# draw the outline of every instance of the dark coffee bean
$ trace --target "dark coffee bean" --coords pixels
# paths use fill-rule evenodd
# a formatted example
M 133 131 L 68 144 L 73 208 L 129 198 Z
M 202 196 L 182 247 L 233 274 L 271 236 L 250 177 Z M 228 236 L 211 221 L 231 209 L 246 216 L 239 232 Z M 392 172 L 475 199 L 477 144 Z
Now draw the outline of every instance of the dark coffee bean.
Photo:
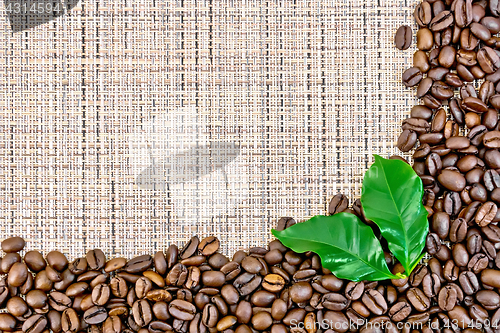
M 463 85 L 463 82 L 457 74 L 453 73 L 449 73 L 445 75 L 444 82 L 447 84 L 452 87 L 457 88 Z
M 105 308 L 97 306 L 94 306 L 84 312 L 83 316 L 83 320 L 88 324 L 92 325 L 96 325 L 102 323 L 108 318 L 108 314 Z
M 450 26 L 454 23 L 454 19 L 453 14 L 449 11 L 445 11 L 447 10 L 441 12 L 434 17 L 429 24 L 429 28 L 433 31 L 440 31 L 445 29 Z
M 431 78 L 427 77 L 423 79 L 422 79 L 418 85 L 417 92 L 417 97 L 420 98 L 421 98 L 431 91 L 431 87 L 432 87 L 434 81 Z M 420 119 L 422 118 L 417 118 Z
M 240 295 L 244 296 L 249 294 L 255 290 L 260 286 L 262 279 L 259 275 L 252 274 L 248 273 L 243 273 L 237 278 L 235 280 L 233 284 L 240 294 Z
M 486 16 L 481 19 L 480 23 L 485 27 L 493 34 L 500 32 L 500 19 L 490 16 Z
M 140 327 L 144 327 L 148 325 L 152 320 L 152 313 L 151 308 L 147 300 L 138 300 L 133 303 L 131 314 L 132 313 L 135 323 Z M 173 316 L 174 316 L 171 312 L 169 313 Z
M 22 326 L 22 332 L 37 333 L 43 333 L 48 323 L 46 317 L 40 314 L 34 314 L 34 315 L 30 317 L 24 322 Z M 5 331 L 9 331 L 9 329 L 1 327 L 0 328 L 1 329 Z M 69 330 L 64 330 L 67 332 L 75 332 L 77 331 Z M 0 324 L 2 322 L 1 318 L 0 320 Z
M 413 147 L 417 141 L 417 133 L 414 132 L 409 130 L 404 130 L 399 137 L 397 144 L 397 146 L 401 151 L 406 152 L 413 148 Z
M 441 310 L 446 311 L 450 311 L 456 306 L 457 302 L 457 290 L 449 285 L 446 285 L 440 290 L 438 298 L 438 304 Z
M 459 267 L 455 265 L 455 264 L 453 260 L 447 260 L 443 268 L 443 274 L 444 278 L 448 281 L 453 281 L 457 280 L 459 273 Z M 444 246 L 441 248 L 445 248 Z
M 106 258 L 102 250 L 98 249 L 93 249 L 95 250 L 88 251 L 86 257 L 87 262 L 88 266 L 91 270 L 99 270 L 103 268 L 106 262 Z
M 404 26 L 399 27 L 395 35 L 394 42 L 397 48 L 401 50 L 405 50 L 409 48 L 411 46 L 412 38 L 412 28 L 406 25 L 402 25 Z
M 407 298 L 410 303 L 417 311 L 422 312 L 427 311 L 431 305 L 430 301 L 427 296 L 423 293 L 423 291 L 418 288 L 413 287 L 409 289 L 408 290 L 406 294 Z
M 434 37 L 434 42 L 436 46 L 441 47 L 449 46 L 452 40 L 453 35 L 453 31 L 452 27 L 449 27 L 441 31 L 435 32 L 433 33 Z
M 491 37 L 491 33 L 486 27 L 479 23 L 475 22 L 473 22 L 470 26 L 470 31 L 479 39 L 483 41 L 486 41 L 490 39 Z
M 387 305 L 386 301 L 382 295 L 377 291 L 372 289 L 370 289 L 365 291 L 362 297 L 362 301 L 365 306 L 373 313 L 376 315 L 380 315 L 384 314 L 387 310 Z
M 422 282 L 422 288 L 425 295 L 429 298 L 435 297 L 438 293 L 441 287 L 441 281 L 439 275 L 434 273 L 428 273 L 424 278 Z
M 487 267 L 488 267 L 489 260 L 486 255 L 485 255 L 481 253 L 476 253 L 470 260 L 467 266 L 467 268 L 476 274 L 480 273 L 482 271 Z
M 345 293 L 346 298 L 350 300 L 356 300 L 360 298 L 363 294 L 364 290 L 364 283 L 362 282 L 354 282 L 350 281 L 346 286 Z
M 432 116 L 432 111 L 428 108 L 422 105 L 415 105 L 411 110 L 411 117 L 414 118 L 422 119 L 426 120 L 430 120 Z
M 211 236 L 206 238 L 201 241 L 198 247 L 199 251 L 205 256 L 209 256 L 215 253 L 219 248 L 220 244 L 219 240 L 215 237 Z
M 447 238 L 449 232 L 450 222 L 449 215 L 443 212 L 438 212 L 433 215 L 433 218 L 431 226 L 432 231 L 433 231 L 443 240 Z
M 74 333 L 78 332 L 81 326 L 80 325 L 80 321 L 79 317 L 77 313 L 74 309 L 70 308 L 67 309 L 63 311 L 61 318 L 61 326 L 64 332 L 69 332 Z
M 342 295 L 337 293 L 326 293 L 328 294 L 324 294 L 321 303 L 325 308 L 331 310 L 336 311 L 340 311 L 345 309 L 349 306 L 350 302 L 351 301 Z
M 426 249 L 429 254 L 433 255 L 437 253 L 441 248 L 441 243 L 437 234 L 431 233 L 429 233 L 426 238 Z
M 487 129 L 485 126 L 481 125 L 473 127 L 468 135 L 468 137 L 473 145 L 477 145 L 481 143 L 484 136 L 487 131 Z
M 68 260 L 67 259 L 61 252 L 57 251 L 52 251 L 47 254 L 46 259 L 48 264 L 55 270 L 60 272 L 64 270 L 68 264 Z
M 152 256 L 148 255 L 142 255 L 128 261 L 124 268 L 124 271 L 128 273 L 134 274 L 139 273 L 145 271 L 152 266 L 153 262 Z
M 180 252 L 180 254 L 179 254 L 181 259 L 185 259 L 195 254 L 198 248 L 198 246 L 200 242 L 198 237 L 194 236 L 188 241 Z
M 462 191 L 466 184 L 465 178 L 459 172 L 450 170 L 443 170 L 439 175 L 437 179 L 438 179 L 439 183 L 442 185 L 447 189 L 453 191 L 458 192 Z
M 432 18 L 432 10 L 431 6 L 429 2 L 420 2 L 416 7 L 414 12 L 414 16 L 416 21 L 419 26 L 424 27 L 428 25 L 431 22 Z
M 458 243 L 453 246 L 452 253 L 452 255 L 456 265 L 460 267 L 464 267 L 468 264 L 469 260 L 469 255 L 465 246 L 461 243 Z
M 462 218 L 457 218 L 452 222 L 450 227 L 449 238 L 451 242 L 462 242 L 465 238 L 467 234 L 467 222 Z
M 441 81 L 435 81 L 432 86 L 431 89 L 431 95 L 440 100 L 445 100 L 450 98 L 453 97 L 453 89 L 448 86 L 448 85 Z
M 472 16 L 472 1 L 470 0 L 457 0 L 453 2 L 452 9 L 454 12 L 455 22 L 458 27 L 463 28 L 469 26 L 473 19 Z
M 459 212 L 461 207 L 461 201 L 459 193 L 455 192 L 446 192 L 444 197 L 443 202 L 444 211 L 448 214 L 452 216 L 456 216 Z
M 418 84 L 422 78 L 422 73 L 419 68 L 413 67 L 405 71 L 402 76 L 403 84 L 408 87 L 412 87 Z
M 490 168 L 499 169 L 500 167 L 500 152 L 496 149 L 491 149 L 486 151 L 484 156 L 484 160 L 486 163 Z
M 402 129 L 405 130 L 411 130 L 417 133 L 417 134 L 421 134 L 429 132 L 430 127 L 429 123 L 425 120 L 423 119 L 413 118 L 409 118 L 403 121 Z
M 496 204 L 490 201 L 488 201 L 481 205 L 475 216 L 475 220 L 477 224 L 481 227 L 483 227 L 491 223 L 497 212 L 497 208 Z
M 1 242 L 1 246 L 2 250 L 7 253 L 12 253 L 21 251 L 24 247 L 25 246 L 25 242 L 23 238 L 19 237 L 10 237 Z
M 496 243 L 500 242 L 500 228 L 496 225 L 491 224 L 487 226 L 480 229 L 486 237 L 486 238 L 492 242 Z
M 420 135 L 419 139 L 422 144 L 424 144 L 426 143 L 430 145 L 436 145 L 440 144 L 443 140 L 444 139 L 444 135 L 441 133 L 425 133 Z
M 55 291 L 54 291 L 49 294 L 48 298 L 48 302 L 51 307 L 56 310 L 60 312 L 61 312 L 68 308 L 72 306 L 72 301 L 68 296 L 63 293 Z
M 23 263 L 15 262 L 12 266 L 9 271 L 8 276 L 8 285 L 14 287 L 19 287 L 24 284 L 27 279 L 28 275 L 28 270 L 27 266 Z
M 467 249 L 470 254 L 473 255 L 480 252 L 481 251 L 482 243 L 482 238 L 480 234 L 473 234 L 467 238 Z
M 172 268 L 168 274 L 165 280 L 167 285 L 181 286 L 185 283 L 188 275 L 188 272 L 187 267 L 180 263 L 176 263 Z
M 422 99 L 423 102 L 426 107 L 433 109 L 437 109 L 441 107 L 442 106 L 442 102 L 434 97 L 430 94 L 426 94 Z
M 491 74 L 495 72 L 499 69 L 500 65 L 500 58 L 493 49 L 487 46 L 482 47 L 477 53 L 477 59 L 478 63 L 483 71 L 489 74 Z M 484 30 L 489 32 L 485 27 Z

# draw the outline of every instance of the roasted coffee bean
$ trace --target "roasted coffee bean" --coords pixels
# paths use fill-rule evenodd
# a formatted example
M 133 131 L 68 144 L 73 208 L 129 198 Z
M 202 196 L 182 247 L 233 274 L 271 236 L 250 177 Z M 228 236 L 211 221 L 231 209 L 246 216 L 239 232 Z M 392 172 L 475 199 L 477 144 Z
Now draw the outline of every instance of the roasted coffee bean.
M 346 286 L 345 293 L 345 297 L 349 299 L 350 300 L 355 300 L 359 299 L 363 295 L 364 289 L 364 283 L 362 282 L 349 282 Z
M 21 251 L 24 247 L 25 246 L 25 242 L 23 238 L 19 237 L 10 237 L 1 242 L 1 247 L 4 252 L 9 253 L 17 252 Z
M 437 253 L 441 248 L 441 243 L 437 234 L 431 233 L 429 233 L 426 238 L 426 249 L 429 254 L 433 255 Z
M 244 296 L 249 294 L 255 290 L 259 287 L 262 280 L 263 279 L 259 276 L 254 274 L 247 273 L 243 273 L 237 278 L 235 280 L 233 284 L 240 294 L 240 295 Z
M 408 290 L 406 294 L 408 300 L 413 307 L 414 308 L 418 311 L 422 312 L 427 311 L 430 307 L 431 303 L 427 296 L 423 293 L 423 291 L 418 288 L 413 287 L 409 289 Z
M 432 17 L 432 8 L 429 2 L 423 2 L 419 3 L 415 9 L 414 14 L 415 19 L 418 25 L 422 27 L 424 27 L 428 25 L 431 21 Z
M 488 260 L 487 256 L 481 253 L 476 253 L 470 260 L 467 266 L 467 268 L 476 274 L 480 273 L 482 271 L 486 268 L 488 267 L 489 260 Z
M 450 311 L 456 306 L 457 302 L 457 290 L 449 285 L 446 285 L 440 290 L 438 298 L 438 304 L 441 310 L 446 311 Z
M 410 314 L 412 310 L 411 306 L 406 302 L 402 301 L 395 304 L 390 308 L 389 312 L 389 316 L 392 321 L 399 322 L 407 318 Z
M 449 215 L 443 212 L 438 212 L 434 214 L 432 219 L 431 230 L 437 234 L 443 240 L 447 238 L 448 236 L 450 226 L 450 222 Z
M 453 246 L 452 253 L 453 259 L 455 263 L 458 267 L 464 267 L 468 264 L 469 260 L 469 255 L 465 246 L 461 243 L 458 243 Z
M 147 270 L 153 264 L 153 260 L 151 256 L 149 255 L 143 255 L 138 257 L 137 257 L 128 261 L 124 268 L 124 271 L 128 273 L 134 274 L 142 272 Z
M 397 48 L 401 50 L 405 50 L 409 48 L 411 46 L 412 38 L 412 30 L 409 26 L 405 25 L 404 25 L 400 27 L 399 27 L 395 35 L 394 42 Z
M 455 216 L 459 214 L 462 204 L 459 193 L 450 191 L 451 192 L 446 192 L 445 197 L 444 195 L 443 203 L 444 211 L 448 214 L 452 216 Z
M 69 332 L 74 333 L 78 332 L 81 326 L 79 317 L 77 313 L 74 309 L 70 308 L 67 309 L 63 311 L 61 318 L 61 326 L 64 332 Z
M 215 253 L 219 248 L 220 244 L 219 240 L 215 237 L 213 235 L 202 240 L 198 246 L 199 251 L 205 256 L 209 256 Z
M 481 227 L 483 227 L 487 225 L 492 222 L 492 221 L 496 215 L 497 211 L 497 207 L 495 203 L 488 201 L 481 205 L 475 216 L 475 220 L 477 224 Z
M 98 249 L 95 249 L 88 252 L 87 251 L 86 258 L 88 266 L 91 270 L 99 270 L 103 268 L 106 262 L 106 258 L 102 250 Z
M 404 72 L 402 76 L 403 84 L 408 87 L 412 87 L 416 85 L 421 81 L 422 77 L 422 73 L 419 68 L 413 67 Z M 431 37 L 432 39 L 432 33 L 431 35 L 430 39 Z
M 452 260 L 447 260 L 443 268 L 443 274 L 444 278 L 448 281 L 454 281 L 458 278 L 459 272 L 459 267 L 455 265 L 454 261 Z M 441 247 L 444 248 L 446 247 Z
M 151 308 L 147 300 L 138 300 L 133 303 L 131 314 L 132 313 L 135 323 L 140 327 L 144 327 L 148 325 L 152 320 L 152 313 Z M 172 316 L 176 317 L 172 313 L 169 307 L 169 312 Z
M 340 311 L 346 309 L 347 307 L 350 303 L 349 299 L 348 299 L 342 295 L 337 293 L 326 293 L 328 294 L 324 294 L 322 300 L 321 304 L 327 309 L 335 311 Z
M 108 315 L 108 314 L 105 308 L 97 306 L 94 306 L 85 311 L 84 315 L 83 313 L 83 318 L 86 323 L 92 325 L 96 325 L 102 323 L 107 319 Z
M 365 291 L 362 297 L 362 301 L 365 306 L 373 313 L 376 315 L 380 315 L 384 314 L 387 310 L 387 305 L 386 301 L 382 295 L 377 291 L 372 289 L 370 289 Z
M 444 186 L 447 189 L 451 191 L 458 192 L 462 191 L 466 184 L 465 176 L 464 178 L 463 175 L 456 171 L 448 170 L 443 170 L 439 175 L 437 178 L 440 184 Z
M 22 328 L 22 332 L 37 333 L 43 333 L 48 323 L 46 317 L 40 314 L 35 314 L 30 317 L 23 323 Z M 75 332 L 78 330 L 72 330 L 73 327 L 69 326 L 67 330 L 64 328 L 67 326 L 61 326 L 65 332 Z M 5 331 L 11 331 L 6 327 L 0 327 L 2 329 Z M 2 320 L 4 318 L 0 318 L 0 323 L 9 323 Z M 13 327 L 12 330 L 13 332 Z
M 429 28 L 433 31 L 439 31 L 443 30 L 452 25 L 454 21 L 453 14 L 449 11 L 445 10 L 434 16 L 434 17 L 429 24 Z
M 465 271 L 460 274 L 459 279 L 460 284 L 464 293 L 468 295 L 472 295 L 476 294 L 480 287 L 479 282 L 476 275 L 473 272 L 469 271 Z
M 425 295 L 429 298 L 435 297 L 438 293 L 440 289 L 441 285 L 441 281 L 439 275 L 435 273 L 428 273 L 424 278 L 422 282 L 422 288 Z

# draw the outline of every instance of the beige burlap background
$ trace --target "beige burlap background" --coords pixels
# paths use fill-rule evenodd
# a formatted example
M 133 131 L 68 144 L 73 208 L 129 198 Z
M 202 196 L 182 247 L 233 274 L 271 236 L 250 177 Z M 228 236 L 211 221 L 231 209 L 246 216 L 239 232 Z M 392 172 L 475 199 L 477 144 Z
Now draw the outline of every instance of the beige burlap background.
M 414 93 L 400 84 L 401 71 L 410 65 L 415 46 L 402 52 L 393 47 L 394 32 L 402 23 L 415 27 L 412 15 L 416 1 L 370 0 L 297 0 L 275 1 L 249 0 L 106 1 L 86 0 L 78 4 L 70 14 L 25 31 L 13 33 L 4 9 L 0 6 L 0 127 L 0 202 L 1 216 L 0 239 L 17 234 L 26 237 L 29 248 L 62 250 L 71 257 L 80 256 L 89 248 L 102 247 L 110 256 L 129 256 L 164 249 L 169 242 L 181 244 L 194 234 L 219 236 L 224 253 L 265 244 L 271 237 L 270 231 L 279 216 L 292 216 L 300 221 L 325 212 L 325 205 L 332 195 L 342 191 L 353 201 L 360 193 L 361 177 L 372 161 L 371 153 L 387 156 L 398 151 L 393 147 L 402 122 L 415 102 Z

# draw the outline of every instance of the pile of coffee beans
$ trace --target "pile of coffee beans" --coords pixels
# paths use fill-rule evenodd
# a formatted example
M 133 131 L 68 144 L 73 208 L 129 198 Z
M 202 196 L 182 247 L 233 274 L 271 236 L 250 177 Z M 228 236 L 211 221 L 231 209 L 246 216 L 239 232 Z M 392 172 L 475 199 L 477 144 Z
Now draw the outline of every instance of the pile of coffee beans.
M 416 94 L 422 103 L 411 108 L 411 116 L 404 121 L 397 145 L 402 152 L 413 150 L 413 168 L 422 179 L 425 191 L 423 202 L 428 212 L 430 227 L 425 249 L 432 257 L 412 275 L 418 278 L 416 295 L 427 304 L 438 305 L 439 311 L 429 314 L 430 322 L 459 318 L 459 329 L 475 326 L 486 332 L 500 332 L 499 292 L 500 284 L 500 209 L 500 132 L 499 128 L 500 90 L 500 37 L 496 36 L 500 31 L 500 1 L 444 0 L 426 0 L 417 5 L 413 15 L 419 28 L 416 34 L 417 50 L 413 56 L 413 66 L 402 73 L 402 83 L 408 87 L 417 87 Z M 411 46 L 413 35 L 405 25 L 397 31 L 394 41 L 397 48 L 404 50 Z M 419 311 L 424 310 L 411 302 L 413 297 L 407 292 L 406 301 Z
M 500 270 L 484 269 L 479 283 L 474 274 L 466 275 L 460 274 L 460 283 L 446 283 L 451 277 L 439 264 L 418 267 L 409 279 L 379 282 L 352 282 L 339 279 L 321 266 L 320 258 L 313 253 L 298 254 L 285 247 L 277 240 L 271 241 L 266 248 L 258 247 L 236 252 L 231 259 L 217 252 L 220 244 L 217 238 L 210 237 L 200 240 L 195 236 L 179 249 L 175 244 L 153 255 L 145 254 L 129 260 L 125 258 L 109 258 L 99 249 L 90 250 L 85 256 L 69 262 L 65 255 L 55 250 L 44 255 L 38 251 L 24 251 L 25 241 L 18 237 L 8 238 L 0 244 L 5 254 L 0 262 L 0 306 L 4 313 L 0 313 L 0 331 L 33 333 L 48 332 L 114 332 L 243 333 L 263 332 L 282 333 L 328 333 L 354 331 L 371 332 L 397 332 L 411 332 L 415 328 L 429 331 L 430 320 L 437 320 L 436 324 L 453 326 L 452 320 L 484 319 L 500 305 L 500 296 L 493 290 L 500 282 Z M 358 207 L 348 208 L 347 197 L 336 194 L 330 205 L 331 213 L 347 210 L 358 211 Z M 296 223 L 292 218 L 281 218 L 276 229 L 283 229 Z M 387 262 L 393 271 L 401 271 L 401 266 L 387 256 Z M 470 303 L 471 314 L 458 304 Z M 490 287 L 479 292 L 479 284 Z M 459 267 L 454 265 L 452 271 L 458 275 Z M 500 309 L 494 315 L 500 317 Z

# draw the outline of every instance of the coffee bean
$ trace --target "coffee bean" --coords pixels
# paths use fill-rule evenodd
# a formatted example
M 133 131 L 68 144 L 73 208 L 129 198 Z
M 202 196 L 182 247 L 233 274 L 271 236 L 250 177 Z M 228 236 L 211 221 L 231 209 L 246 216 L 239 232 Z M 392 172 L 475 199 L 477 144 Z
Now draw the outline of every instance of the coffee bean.
M 349 282 L 346 286 L 345 293 L 345 297 L 349 299 L 350 300 L 355 300 L 359 299 L 363 295 L 364 289 L 364 283 L 362 282 Z
M 381 315 L 387 311 L 387 304 L 384 298 L 378 291 L 371 289 L 364 291 L 362 298 L 362 301 L 369 310 L 373 313 L 377 315 Z
M 25 244 L 25 240 L 20 237 L 11 237 L 1 242 L 1 247 L 4 252 L 9 253 L 17 252 L 21 251 L 24 248 Z
M 416 85 L 421 81 L 422 77 L 422 73 L 419 68 L 413 67 L 405 71 L 402 76 L 402 80 L 404 85 L 408 87 L 412 87 Z M 432 39 L 432 34 L 431 37 Z
M 22 331 L 24 332 L 35 333 L 39 333 L 44 332 L 45 329 L 47 325 L 47 320 L 43 315 L 39 314 L 35 314 L 27 319 L 23 324 L 22 327 Z M 2 329 L 6 331 L 9 331 L 9 329 L 1 327 L 2 319 L 0 319 L 0 329 Z M 64 330 L 67 332 L 75 332 L 77 331 L 69 330 Z
M 199 251 L 205 256 L 209 256 L 215 253 L 219 248 L 220 244 L 219 240 L 215 237 L 213 235 L 202 240 L 198 246 Z
M 428 310 L 431 304 L 429 299 L 425 295 L 421 289 L 413 287 L 409 289 L 408 290 L 406 294 L 408 300 L 413 307 L 414 308 L 418 311 L 423 312 Z
M 94 325 L 102 323 L 107 319 L 108 315 L 106 309 L 102 307 L 96 306 L 95 306 L 85 311 L 85 312 L 83 316 L 84 321 L 88 324 Z
M 475 216 L 475 220 L 478 225 L 482 227 L 483 227 L 491 223 L 497 212 L 497 208 L 496 204 L 490 201 L 481 205 Z
M 400 27 L 399 27 L 395 35 L 394 42 L 397 48 L 401 50 L 405 50 L 409 48 L 411 46 L 412 38 L 412 29 L 408 26 L 404 25 Z
M 81 326 L 80 325 L 80 321 L 79 317 L 77 313 L 74 309 L 70 308 L 67 309 L 63 311 L 61 318 L 61 326 L 64 332 L 69 332 L 73 333 L 78 332 Z
M 439 183 L 445 187 L 446 189 L 457 192 L 462 191 L 466 184 L 465 178 L 458 172 L 450 170 L 444 170 L 439 174 L 438 179 Z

